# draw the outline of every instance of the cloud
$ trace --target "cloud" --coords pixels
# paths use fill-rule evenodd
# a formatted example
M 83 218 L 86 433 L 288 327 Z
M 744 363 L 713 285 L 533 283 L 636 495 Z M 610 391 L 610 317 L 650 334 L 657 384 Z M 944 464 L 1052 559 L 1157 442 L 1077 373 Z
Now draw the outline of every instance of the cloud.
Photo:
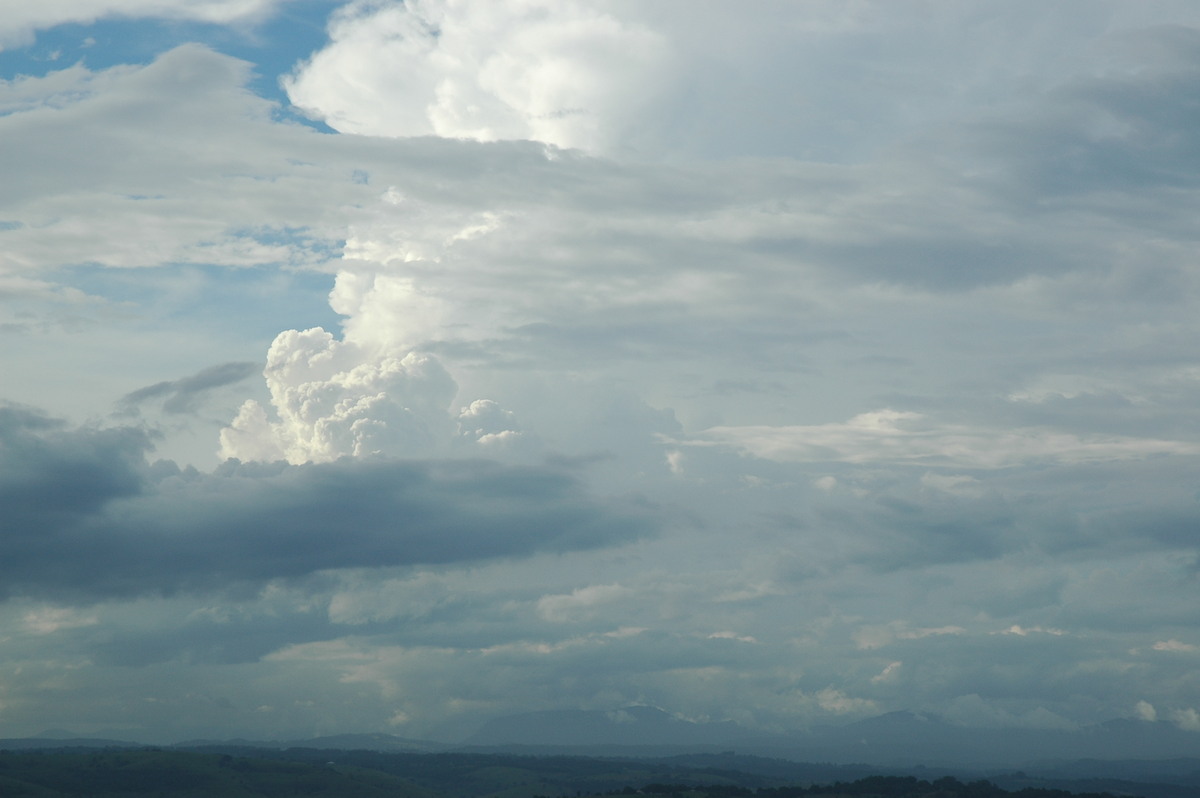
M 884 647 L 898 640 L 919 640 L 927 637 L 949 635 L 962 635 L 967 630 L 959 626 L 948 626 L 936 628 L 910 628 L 906 622 L 900 621 L 895 621 L 887 625 L 869 626 L 864 626 L 855 631 L 853 637 L 858 648 L 868 650 Z
M 220 432 L 220 457 L 262 461 L 285 460 L 294 464 L 382 454 L 407 457 L 467 450 L 495 455 L 532 451 L 533 439 L 521 432 L 513 414 L 491 399 L 475 399 L 453 415 L 450 407 L 459 387 L 437 357 L 415 350 L 397 349 L 392 340 L 355 342 L 352 329 L 342 341 L 320 328 L 279 333 L 269 350 L 264 374 L 270 394 L 270 411 L 252 399 L 244 403 L 231 424 Z
M 713 427 L 698 434 L 692 445 L 725 444 L 757 457 L 778 461 L 919 464 L 963 468 L 1003 468 L 1025 463 L 1059 461 L 1067 463 L 1144 458 L 1164 454 L 1192 455 L 1200 452 L 1200 445 L 1191 442 L 1168 440 L 1142 440 L 1109 435 L 1076 436 L 1043 429 L 992 429 L 954 424 L 941 425 L 919 413 L 886 409 L 858 415 L 846 422 L 812 426 L 766 427 Z
M 1191 731 L 1200 731 L 1200 712 L 1193 708 L 1185 708 L 1172 711 L 1171 715 L 1172 719 L 1180 729 Z
M 997 634 L 1013 635 L 1023 637 L 1033 634 L 1044 634 L 1056 636 L 1061 636 L 1067 634 L 1064 630 L 1037 626 L 1027 628 L 1017 624 L 1015 624 L 1008 628 L 996 633 Z
M 149 442 L 135 429 L 75 429 L 27 410 L 5 408 L 0 415 L 0 496 L 6 508 L 0 547 L 0 579 L 8 596 L 129 596 L 212 589 L 232 584 L 302 576 L 325 569 L 461 562 L 601 546 L 638 538 L 651 530 L 649 517 L 632 507 L 622 510 L 587 497 L 577 482 L 548 468 L 506 467 L 483 461 L 420 462 L 367 459 L 294 467 L 283 464 L 252 466 L 231 462 L 212 474 L 178 470 L 166 462 L 147 467 L 143 458 Z
M 59 607 L 43 606 L 28 611 L 23 618 L 26 627 L 35 634 L 42 635 L 49 635 L 64 629 L 71 629 L 96 625 L 100 621 L 96 616 L 83 613 L 68 607 Z
M 70 524 L 99 511 L 112 499 L 135 496 L 140 492 L 145 477 L 144 452 L 150 447 L 145 433 L 135 429 L 72 430 L 63 422 L 43 416 L 28 408 L 0 405 L 0 441 L 4 442 L 0 456 L 0 496 L 6 509 L 3 520 L 7 544 L 16 546 L 21 541 L 37 543 L 61 524 Z
M 1155 201 L 1164 201 L 1171 188 L 1195 188 L 1200 162 L 1177 134 L 1193 122 L 1200 106 L 1194 84 L 1200 52 L 1200 29 L 1173 23 L 1111 34 L 1108 60 L 1099 71 L 1070 77 L 1045 91 L 1046 102 L 1030 108 L 1011 125 L 991 125 L 980 150 L 1004 157 L 1015 168 L 1013 188 L 1018 183 L 1048 199 L 1072 196 L 1085 199 L 1095 191 L 1116 188 L 1162 192 Z M 1033 148 L 1017 152 L 1017 139 L 1053 142 L 1055 149 Z M 1069 149 L 1073 156 L 1066 161 L 1052 157 L 1051 151 Z M 1170 104 L 1144 100 L 1149 95 L 1174 98 Z M 1174 214 L 1160 217 L 1157 223 L 1174 223 Z
M 161 400 L 163 411 L 174 414 L 194 412 L 205 394 L 218 388 L 241 382 L 260 370 L 260 366 L 252 362 L 232 362 L 209 367 L 193 375 L 174 381 L 164 381 L 130 392 L 118 401 L 128 413 L 143 403 Z
M 849 714 L 860 715 L 878 712 L 878 705 L 870 699 L 859 698 L 851 696 L 840 690 L 828 686 L 815 694 L 816 701 L 820 708 L 835 715 L 844 715 Z
M 618 584 L 591 585 L 574 590 L 570 594 L 546 595 L 537 600 L 537 608 L 538 614 L 550 622 L 563 622 L 572 620 L 578 616 L 587 614 L 593 607 L 619 601 L 629 597 L 634 593 L 630 589 Z
M 83 722 L 277 736 L 374 728 L 424 733 L 519 709 L 649 703 L 687 714 L 790 728 L 833 714 L 920 708 L 991 726 L 1103 720 L 1141 702 L 1187 707 L 1195 583 L 1197 366 L 1194 182 L 1195 31 L 1154 27 L 1128 38 L 1120 30 L 1166 17 L 1195 22 L 1193 5 L 1091 3 L 1068 11 L 1035 3 L 929 7 L 933 21 L 898 3 L 647 4 L 354 3 L 334 22 L 335 41 L 293 74 L 318 114 L 386 136 L 316 133 L 249 91 L 254 65 L 190 44 L 145 64 L 92 71 L 82 65 L 0 85 L 5 372 L 23 376 L 7 388 L 94 416 L 96 400 L 187 411 L 238 388 L 249 401 L 224 432 L 223 452 L 241 459 L 212 472 L 146 464 L 152 441 L 140 429 L 81 427 L 11 408 L 0 427 L 0 572 L 6 728 Z M 264 386 L 231 382 L 256 358 L 266 366 Z M 654 512 L 624 498 L 633 490 L 655 497 Z M 204 423 L 181 411 L 173 428 Z M 300 275 L 295 292 L 271 288 Z
M 899 677 L 899 669 L 903 666 L 903 662 L 899 661 L 894 661 L 885 666 L 880 673 L 871 678 L 871 682 L 876 684 L 896 681 Z
M 376 135 L 527 138 L 568 146 L 659 157 L 767 155 L 837 162 L 863 162 L 922 133 L 927 119 L 956 119 L 968 108 L 1029 91 L 1030 75 L 1053 83 L 1086 68 L 1099 31 L 1123 31 L 1160 22 L 1197 21 L 1194 10 L 1172 3 L 1145 3 L 1136 12 L 1107 1 L 1067 10 L 1025 3 L 976 8 L 922 7 L 931 24 L 914 24 L 911 6 L 892 3 L 758 3 L 754 13 L 714 3 L 604 1 L 512 4 L 499 8 L 480 2 L 361 0 L 347 5 L 330 21 L 330 43 L 297 69 L 287 86 L 292 100 L 340 131 Z M 963 240 L 962 248 L 941 248 L 942 253 L 988 257 L 1005 269 L 1003 249 Z M 913 268 L 934 248 L 917 246 L 906 259 Z M 972 279 L 967 269 L 949 270 L 927 262 L 930 271 Z M 951 43 L 939 32 L 951 29 L 957 34 Z
M 78 65 L 40 77 L 24 77 L 0 84 L 0 105 L 12 112 L 0 118 L 0 128 L 11 145 L 0 158 L 11 179 L 2 205 L 6 216 L 20 220 L 22 226 L 6 232 L 6 262 L 26 272 L 45 272 L 59 266 L 89 263 L 126 267 L 189 263 L 251 266 L 265 264 L 310 265 L 329 257 L 328 244 L 343 233 L 328 226 L 328 211 L 307 210 L 281 192 L 298 174 L 272 185 L 288 169 L 285 159 L 264 158 L 263 144 L 298 132 L 270 122 L 272 105 L 242 88 L 250 76 L 250 64 L 187 43 L 161 55 L 145 67 L 118 66 L 94 73 Z M 257 208 L 251 220 L 227 203 L 234 184 L 246 203 Z M 98 132 L 86 138 L 92 147 L 84 155 L 75 149 L 84 134 L 73 131 L 75 125 Z M 180 91 L 191 99 L 170 110 L 159 100 Z M 37 169 L 54 152 L 61 169 Z M 236 126 L 213 124 L 214 119 L 239 120 Z M 96 223 L 86 225 L 67 221 L 85 216 Z
M 458 386 L 436 358 L 416 353 L 373 352 L 348 341 L 338 341 L 320 327 L 304 331 L 287 331 L 277 336 L 268 353 L 264 372 L 278 421 L 269 421 L 265 410 L 255 401 L 245 403 L 229 428 L 221 432 L 221 457 L 265 460 L 283 459 L 293 463 L 326 462 L 345 456 L 361 456 L 385 453 L 411 455 L 429 454 L 451 437 L 449 406 Z
M 480 140 L 533 139 L 561 147 L 597 150 L 610 148 L 634 125 L 646 105 L 653 99 L 670 57 L 665 40 L 647 28 L 611 15 L 593 5 L 574 2 L 532 2 L 499 6 L 479 0 L 454 3 L 437 0 L 399 3 L 359 0 L 339 9 L 329 24 L 331 43 L 304 63 L 283 83 L 293 103 L 341 132 L 390 136 L 432 135 Z
M 1173 639 L 1155 642 L 1152 647 L 1154 651 L 1182 652 L 1192 652 L 1200 650 L 1200 647 Z
M 496 446 L 511 445 L 523 437 L 522 433 L 513 413 L 502 408 L 493 400 L 481 399 L 473 402 L 459 412 L 457 420 L 459 434 L 485 446 Z
M 196 0 L 186 3 L 180 3 L 173 0 L 67 0 L 67 2 L 32 4 L 21 4 L 8 9 L 0 22 L 0 46 L 27 45 L 32 39 L 34 31 L 68 23 L 85 24 L 112 17 L 135 17 L 198 21 L 221 24 L 252 23 L 261 21 L 287 0 Z
M 996 705 L 976 694 L 958 696 L 944 711 L 944 717 L 952 722 L 971 727 L 1016 728 L 1074 730 L 1078 725 L 1040 705 L 1023 712 L 1013 712 Z

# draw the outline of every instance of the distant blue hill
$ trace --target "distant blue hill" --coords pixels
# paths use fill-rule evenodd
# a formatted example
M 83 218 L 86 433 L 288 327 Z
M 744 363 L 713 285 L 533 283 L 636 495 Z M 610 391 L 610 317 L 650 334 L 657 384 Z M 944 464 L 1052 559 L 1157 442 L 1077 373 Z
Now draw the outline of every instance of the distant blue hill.
M 1074 730 L 1026 728 L 968 728 L 952 724 L 934 715 L 899 711 L 847 724 L 781 734 L 758 733 L 732 722 L 700 723 L 684 720 L 652 707 L 636 706 L 614 711 L 564 710 L 526 713 L 492 719 L 461 744 L 471 749 L 553 751 L 602 755 L 634 755 L 637 749 L 646 749 L 642 755 L 728 750 L 795 761 L 867 764 L 881 766 L 1015 767 L 1081 759 L 1118 760 L 1200 757 L 1200 733 L 1183 730 L 1170 723 L 1119 719 Z
M 1084 760 L 1109 762 L 1200 759 L 1200 732 L 1183 730 L 1170 723 L 1119 719 L 1074 730 L 1017 728 L 965 728 L 928 713 L 894 712 L 842 725 L 776 734 L 753 731 L 730 721 L 707 723 L 683 720 L 652 706 L 630 706 L 610 711 L 563 710 L 525 713 L 491 719 L 469 738 L 456 745 L 378 733 L 350 734 L 287 741 L 191 740 L 173 748 L 252 747 L 279 750 L 294 748 L 357 750 L 391 753 L 479 752 L 634 757 L 644 758 L 729 752 L 781 760 L 895 768 L 922 766 L 945 768 L 1047 770 Z M 68 737 L 69 732 L 55 732 L 41 737 L 0 740 L 0 750 L 142 747 L 146 744 L 107 738 Z
M 445 743 L 407 738 L 384 733 L 353 733 L 300 739 L 271 741 L 256 741 L 241 739 L 196 739 L 180 742 L 171 747 L 190 749 L 212 747 L 239 747 L 276 749 L 303 748 L 337 750 L 361 750 L 388 753 L 433 753 L 446 751 L 455 747 Z
M 646 706 L 630 706 L 618 710 L 606 711 L 563 710 L 526 713 L 493 719 L 462 743 L 466 746 L 610 746 L 726 746 L 739 742 L 745 743 L 758 738 L 756 734 L 732 722 L 697 723 L 679 719 L 657 708 Z
M 24 738 L 0 738 L 0 750 L 23 750 L 27 751 L 40 750 L 51 750 L 71 748 L 85 748 L 89 749 L 106 748 L 143 748 L 147 746 L 141 743 L 105 738 L 96 738 L 52 736 L 39 736 Z

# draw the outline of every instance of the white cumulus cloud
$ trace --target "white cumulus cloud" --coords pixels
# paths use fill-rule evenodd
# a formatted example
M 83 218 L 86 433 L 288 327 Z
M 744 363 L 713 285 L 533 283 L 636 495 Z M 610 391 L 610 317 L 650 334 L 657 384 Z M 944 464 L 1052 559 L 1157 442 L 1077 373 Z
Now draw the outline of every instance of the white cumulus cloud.
M 293 330 L 281 333 L 269 349 L 265 371 L 274 419 L 255 400 L 247 400 L 232 424 L 221 433 L 221 456 L 253 460 L 282 459 L 292 463 L 331 461 L 343 456 L 359 456 L 384 453 L 408 455 L 429 453 L 450 437 L 449 405 L 458 386 L 435 357 L 411 352 L 395 356 L 367 351 L 353 342 L 337 340 L 320 327 L 301 332 Z
M 635 123 L 639 111 L 653 98 L 670 59 L 665 39 L 646 27 L 619 19 L 588 3 L 529 0 L 513 3 L 431 0 L 400 3 L 361 0 L 344 7 L 330 23 L 331 42 L 284 82 L 292 102 L 342 132 L 391 136 L 433 135 L 481 140 L 532 139 L 562 147 L 601 150 L 612 144 L 618 132 Z

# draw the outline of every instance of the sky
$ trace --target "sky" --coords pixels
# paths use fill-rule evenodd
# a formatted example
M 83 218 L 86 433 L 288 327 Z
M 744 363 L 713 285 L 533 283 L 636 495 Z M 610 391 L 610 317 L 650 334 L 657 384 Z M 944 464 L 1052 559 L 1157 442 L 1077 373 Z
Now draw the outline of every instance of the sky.
M 774 731 L 848 722 L 898 709 L 933 713 L 966 727 L 1076 728 L 1114 718 L 1157 720 L 1200 734 L 1200 221 L 1200 6 L 1189 0 L 775 1 L 491 0 L 7 0 L 0 32 L 0 737 L 60 729 L 157 743 L 213 736 L 280 740 L 357 731 L 457 741 L 493 717 L 536 710 L 656 706 L 680 718 Z

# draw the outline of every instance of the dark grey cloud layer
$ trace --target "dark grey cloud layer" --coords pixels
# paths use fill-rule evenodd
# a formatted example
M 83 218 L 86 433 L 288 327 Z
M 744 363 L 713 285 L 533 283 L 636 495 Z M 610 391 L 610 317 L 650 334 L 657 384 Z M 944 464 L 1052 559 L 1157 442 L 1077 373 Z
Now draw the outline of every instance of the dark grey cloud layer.
M 627 541 L 649 533 L 653 525 L 645 508 L 611 505 L 589 498 L 576 480 L 550 468 L 504 466 L 488 461 L 406 461 L 368 459 L 299 466 L 229 462 L 209 475 L 166 462 L 145 466 L 148 438 L 136 429 L 73 429 L 29 410 L 6 406 L 0 412 L 0 499 L 6 511 L 0 522 L 0 583 L 6 596 L 95 597 L 169 593 L 307 575 L 325 569 L 478 561 L 537 552 L 585 549 Z

